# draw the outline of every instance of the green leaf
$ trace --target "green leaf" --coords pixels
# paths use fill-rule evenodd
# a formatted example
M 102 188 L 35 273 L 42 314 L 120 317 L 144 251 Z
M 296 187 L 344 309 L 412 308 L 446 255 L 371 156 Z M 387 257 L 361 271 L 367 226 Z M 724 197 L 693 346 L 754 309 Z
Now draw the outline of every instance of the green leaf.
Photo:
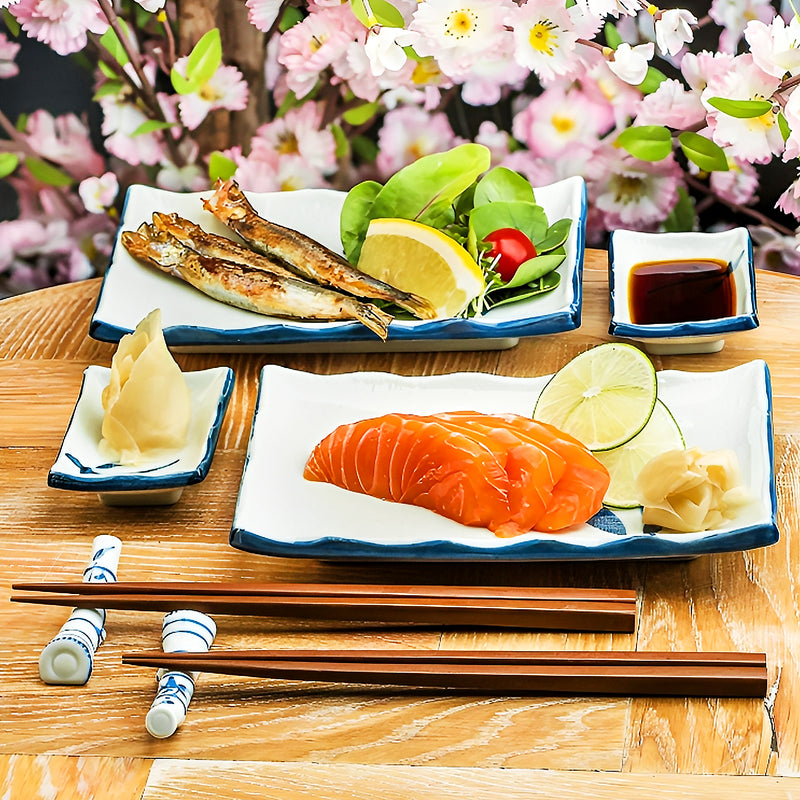
M 375 116 L 380 107 L 379 102 L 370 102 L 358 106 L 345 111 L 342 116 L 345 121 L 349 124 L 357 126 L 365 124 Z
M 349 142 L 355 157 L 363 163 L 372 164 L 375 160 L 378 153 L 378 147 L 376 142 L 372 139 L 368 137 L 359 135 L 351 138 Z
M 612 23 L 606 22 L 604 26 L 604 33 L 607 45 L 612 49 L 617 49 L 624 41 L 617 29 Z
M 708 103 L 713 107 L 729 116 L 742 119 L 753 118 L 762 116 L 772 110 L 772 102 L 765 100 L 734 100 L 717 97 L 708 98 Z
M 100 60 L 97 65 L 102 74 L 107 78 L 115 81 L 118 77 L 118 73 L 111 67 L 105 63 Z
M 544 211 L 540 206 L 532 202 L 524 202 L 520 201 L 508 202 L 497 201 L 476 207 L 470 215 L 469 223 L 477 241 L 481 242 L 493 231 L 503 228 L 515 228 L 525 233 L 532 242 L 542 239 L 546 235 L 548 228 L 548 222 Z
M 3 20 L 9 33 L 16 39 L 19 35 L 21 30 L 21 26 L 14 16 L 10 13 L 8 9 L 4 8 L 2 11 Z
M 679 198 L 663 225 L 664 230 L 668 232 L 680 232 L 693 231 L 696 217 L 694 203 L 688 192 L 683 188 L 678 189 Z
M 114 80 L 110 80 L 103 83 L 94 94 L 92 99 L 96 102 L 104 97 L 117 95 L 122 91 L 123 85 L 120 81 Z
M 376 23 L 385 26 L 403 28 L 405 23 L 402 14 L 396 7 L 386 0 L 351 0 L 350 4 L 354 14 L 365 27 L 370 28 Z
M 646 95 L 651 94 L 656 91 L 663 81 L 664 81 L 668 78 L 665 74 L 653 67 L 648 67 L 645 79 L 640 83 L 638 87 L 641 92 Z
M 345 255 L 352 264 L 357 264 L 370 219 L 374 218 L 372 211 L 375 200 L 383 187 L 377 181 L 365 181 L 358 184 L 349 191 L 345 199 L 340 217 L 340 235 Z
M 727 158 L 722 148 L 706 137 L 691 131 L 683 131 L 678 138 L 679 142 L 685 156 L 702 170 L 709 172 L 716 171 L 728 171 L 729 167 Z
M 568 237 L 571 227 L 572 221 L 567 218 L 563 218 L 550 225 L 545 235 L 541 240 L 533 242 L 539 255 L 546 253 L 559 247 L 565 243 Z
M 528 285 L 523 289 L 519 289 L 500 299 L 490 298 L 489 305 L 492 308 L 528 299 L 548 292 L 558 287 L 560 283 L 561 277 L 557 271 L 553 270 L 537 280 Z
M 478 182 L 475 188 L 473 204 L 477 207 L 491 202 L 508 201 L 534 202 L 534 193 L 529 181 L 518 173 L 505 167 L 496 167 L 487 172 Z
M 518 268 L 511 280 L 505 286 L 505 288 L 514 288 L 528 284 L 542 277 L 557 268 L 564 261 L 565 255 L 541 255 L 523 262 Z
M 4 178 L 13 173 L 19 164 L 19 159 L 17 155 L 13 153 L 0 153 L 0 179 Z
M 100 38 L 99 42 L 120 65 L 124 66 L 130 61 L 122 43 L 113 29 L 109 27 Z M 124 20 L 120 19 L 119 21 L 124 33 L 128 34 L 127 26 Z
M 340 125 L 334 123 L 329 126 L 334 137 L 335 145 L 335 156 L 337 160 L 346 159 L 349 157 L 351 150 L 350 143 L 347 136 Z
M 667 157 L 672 151 L 672 138 L 668 129 L 662 126 L 636 126 L 628 128 L 620 133 L 615 142 L 615 146 L 622 147 L 635 157 L 645 161 L 658 161 Z
M 790 128 L 783 112 L 778 113 L 778 125 L 784 142 L 788 139 L 791 133 L 791 129 Z
M 202 86 L 212 77 L 222 63 L 222 49 L 220 31 L 216 27 L 205 33 L 195 45 L 190 54 L 186 63 L 186 79 L 191 83 L 197 86 Z
M 21 113 L 18 117 L 16 121 L 15 126 L 16 130 L 22 132 L 26 131 L 29 115 L 26 113 Z
M 285 9 L 279 24 L 279 30 L 282 34 L 295 25 L 303 20 L 304 16 L 299 8 L 290 5 Z
M 132 138 L 157 131 L 167 129 L 173 127 L 176 123 L 154 120 L 147 120 L 140 124 L 130 135 Z
M 236 163 L 219 151 L 213 151 L 209 157 L 209 162 L 208 171 L 210 180 L 214 182 L 219 179 L 226 180 L 230 178 L 235 174 L 237 167 Z
M 53 186 L 70 186 L 73 182 L 73 178 L 60 169 L 38 158 L 32 157 L 27 157 L 24 162 L 26 167 L 34 178 L 43 183 Z
M 387 181 L 375 200 L 371 218 L 386 217 L 399 217 L 416 221 L 437 227 L 452 220 L 454 216 L 452 205 L 458 196 L 489 168 L 491 161 L 490 151 L 485 146 L 467 142 L 448 151 L 424 156 L 400 170 Z

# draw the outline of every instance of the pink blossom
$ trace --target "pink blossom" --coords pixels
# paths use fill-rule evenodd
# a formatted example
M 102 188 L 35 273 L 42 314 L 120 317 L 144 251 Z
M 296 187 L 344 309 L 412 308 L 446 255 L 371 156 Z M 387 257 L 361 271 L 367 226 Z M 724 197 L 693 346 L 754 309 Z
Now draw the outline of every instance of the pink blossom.
M 691 128 L 701 124 L 705 118 L 705 109 L 701 103 L 699 94 L 685 90 L 683 86 L 678 80 L 669 79 L 662 82 L 656 91 L 644 97 L 641 102 L 635 124 L 642 125 L 663 125 L 681 130 Z
M 0 32 L 0 78 L 8 78 L 16 76 L 19 71 L 18 67 L 14 61 L 20 48 L 20 45 L 10 41 L 4 33 Z
M 43 108 L 32 113 L 26 123 L 26 138 L 29 145 L 37 154 L 62 166 L 70 175 L 79 180 L 102 171 L 104 167 L 104 160 L 93 148 L 87 128 L 75 114 L 67 114 L 55 118 Z
M 691 89 L 699 92 L 706 88 L 709 82 L 717 83 L 724 79 L 732 68 L 733 56 L 729 53 L 702 51 L 696 54 L 687 52 L 682 59 L 680 67 L 683 75 Z
M 678 54 L 686 43 L 692 42 L 694 37 L 692 26 L 697 25 L 698 19 L 690 12 L 683 9 L 668 9 L 656 15 L 654 26 L 656 41 L 661 52 L 674 56 Z
M 749 21 L 756 20 L 766 23 L 772 20 L 775 15 L 775 11 L 768 0 L 713 0 L 709 10 L 709 17 L 723 29 L 719 42 L 719 49 L 728 53 L 735 53 L 739 42 Z
M 738 100 L 758 100 L 771 99 L 781 80 L 760 70 L 755 64 L 750 54 L 734 57 L 729 73 L 721 79 L 709 82 L 701 97 L 708 111 L 708 124 L 715 142 L 722 147 L 728 147 L 731 155 L 753 163 L 767 163 L 775 155 L 780 155 L 784 148 L 784 140 L 778 124 L 777 116 L 771 110 L 759 117 L 742 119 L 720 112 L 708 103 L 709 99 L 716 97 Z
M 182 123 L 190 130 L 195 130 L 211 111 L 218 109 L 241 110 L 247 107 L 249 88 L 240 71 L 234 66 L 220 65 L 208 81 L 196 91 L 188 94 L 181 95 L 178 101 L 178 107 Z M 175 62 L 175 69 L 184 76 L 188 57 L 182 57 Z
M 294 25 L 281 36 L 278 60 L 287 70 L 286 78 L 288 86 L 298 98 L 305 97 L 321 78 L 321 74 L 335 63 L 346 60 L 348 47 L 353 38 L 349 29 L 353 19 L 357 23 L 348 5 L 335 8 L 325 8 L 310 14 L 302 21 Z M 345 14 L 351 18 L 350 24 L 345 24 Z M 361 26 L 365 39 L 366 30 Z
M 131 165 L 147 164 L 152 166 L 160 162 L 165 156 L 166 149 L 163 131 L 156 131 L 135 136 L 131 135 L 149 118 L 137 106 L 125 101 L 124 97 L 118 97 L 114 95 L 107 95 L 99 100 L 103 113 L 101 132 L 105 138 L 104 143 L 107 150 L 114 156 Z
M 29 36 L 47 44 L 61 56 L 80 51 L 87 45 L 87 32 L 103 34 L 108 27 L 108 21 L 96 0 L 20 0 L 9 9 Z
M 749 230 L 757 247 L 754 250 L 754 264 L 756 268 L 800 275 L 800 240 L 795 236 L 788 236 L 780 234 L 772 229 L 765 226 L 753 226 Z
M 769 27 L 757 19 L 747 23 L 744 33 L 755 63 L 760 69 L 769 74 L 782 79 L 787 75 L 796 75 L 800 69 L 800 21 L 794 16 L 787 26 L 781 16 L 776 16 Z
M 237 161 L 237 170 L 234 176 L 244 190 L 258 192 L 266 192 L 287 191 L 308 188 L 323 188 L 329 186 L 319 171 L 310 166 L 297 155 L 281 155 L 273 151 L 265 151 L 260 158 L 253 157 L 233 159 Z
M 265 33 L 269 32 L 273 25 L 276 21 L 282 5 L 282 0 L 247 0 L 246 5 L 248 12 L 248 21 L 259 30 Z
M 84 179 L 78 187 L 78 192 L 87 211 L 93 214 L 104 213 L 113 203 L 119 191 L 119 185 L 115 172 L 105 172 L 101 177 L 92 176 Z
M 424 155 L 448 150 L 458 142 L 444 112 L 429 114 L 417 107 L 402 107 L 389 112 L 385 116 L 383 125 L 378 135 L 379 152 L 376 161 L 376 166 L 382 178 L 386 179 L 403 167 Z
M 280 155 L 297 155 L 310 167 L 323 175 L 331 175 L 337 168 L 335 139 L 329 128 L 322 128 L 322 109 L 314 102 L 307 102 L 298 107 L 287 111 L 285 115 L 261 126 L 257 131 L 251 142 L 251 157 L 257 159 L 268 160 L 267 151 Z
M 614 51 L 613 57 L 608 64 L 610 70 L 620 79 L 635 86 L 641 83 L 646 76 L 649 62 L 654 56 L 654 46 L 653 42 L 632 46 L 623 41 Z
M 531 99 L 524 108 L 515 115 L 512 125 L 512 131 L 515 138 L 526 145 L 534 155 L 548 158 L 562 156 L 569 157 L 571 149 L 576 143 L 591 143 L 613 126 L 612 108 L 608 103 L 600 104 L 580 90 L 554 86 L 543 93 Z
M 369 62 L 372 74 L 377 77 L 387 71 L 397 71 L 404 66 L 408 58 L 403 48 L 414 45 L 419 38 L 416 32 L 398 28 L 376 25 L 369 31 L 365 46 L 365 52 Z
M 784 115 L 790 129 L 789 135 L 785 143 L 785 147 L 782 160 L 787 161 L 800 157 L 800 91 L 794 89 L 789 96 L 783 109 Z
M 800 178 L 798 178 L 781 194 L 777 202 L 776 207 L 785 213 L 793 216 L 800 220 Z
M 0 222 L 0 291 L 7 294 L 28 291 L 51 285 L 85 279 L 92 276 L 94 271 L 89 260 L 70 235 L 68 223 L 64 220 L 42 221 L 31 219 L 19 219 Z
M 656 230 L 667 216 L 678 200 L 678 188 L 680 184 L 680 168 L 671 157 L 658 162 L 644 162 L 623 154 L 619 156 L 604 185 L 598 188 L 595 204 L 603 215 L 605 229 L 610 230 L 621 228 L 640 230 Z
M 474 139 L 475 142 L 483 145 L 490 150 L 492 165 L 497 165 L 505 159 L 509 154 L 511 139 L 509 133 L 504 130 L 499 129 L 494 122 L 486 120 L 481 123 Z
M 729 171 L 715 171 L 710 173 L 709 180 L 710 186 L 716 196 L 727 202 L 740 205 L 748 204 L 757 200 L 756 194 L 759 184 L 759 177 L 755 168 L 747 162 L 736 159 L 729 159 Z

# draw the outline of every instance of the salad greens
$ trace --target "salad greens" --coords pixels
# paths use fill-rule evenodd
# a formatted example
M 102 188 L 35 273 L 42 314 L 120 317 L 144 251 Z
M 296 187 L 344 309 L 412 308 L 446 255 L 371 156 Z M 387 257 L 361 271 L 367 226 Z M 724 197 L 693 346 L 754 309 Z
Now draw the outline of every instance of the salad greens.
M 550 224 L 542 207 L 536 203 L 534 190 L 528 181 L 518 173 L 503 167 L 490 168 L 490 152 L 484 145 L 467 143 L 446 152 L 425 156 L 400 170 L 383 185 L 375 181 L 365 181 L 352 188 L 345 199 L 340 220 L 341 239 L 346 257 L 352 264 L 357 264 L 370 221 L 379 218 L 404 218 L 435 227 L 463 246 L 481 267 L 486 280 L 486 290 L 462 313 L 466 316 L 475 316 L 497 306 L 519 301 L 552 290 L 558 286 L 561 278 L 556 270 L 565 258 L 565 244 L 572 220 L 562 219 Z M 510 280 L 504 281 L 495 268 L 496 260 L 489 255 L 490 247 L 485 240 L 491 233 L 505 228 L 512 228 L 523 232 L 535 246 L 536 256 L 523 262 Z

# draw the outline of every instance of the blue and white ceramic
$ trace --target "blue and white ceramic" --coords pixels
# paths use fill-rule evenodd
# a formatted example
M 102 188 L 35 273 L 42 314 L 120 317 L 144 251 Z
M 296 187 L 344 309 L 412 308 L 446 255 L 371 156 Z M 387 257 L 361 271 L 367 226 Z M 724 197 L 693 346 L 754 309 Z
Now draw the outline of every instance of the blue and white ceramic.
M 105 609 L 75 608 L 58 632 L 43 649 L 39 659 L 39 674 L 44 683 L 59 685 L 84 685 L 89 679 L 92 672 L 95 652 L 106 638 L 105 622 L 106 614 Z M 121 550 L 121 540 L 113 535 L 101 534 L 94 538 L 91 559 L 83 574 L 83 582 L 102 583 L 115 582 Z
M 48 485 L 55 488 L 97 492 L 104 503 L 111 505 L 163 505 L 177 502 L 185 486 L 203 481 L 210 468 L 221 426 L 234 383 L 233 371 L 226 367 L 183 373 L 190 391 L 192 414 L 186 444 L 181 450 L 161 458 L 155 463 L 147 463 L 134 467 L 110 463 L 99 452 L 103 414 L 101 393 L 109 381 L 110 369 L 92 364 L 84 372 L 80 393 L 56 460 L 48 473 Z
M 159 297 L 165 340 L 172 350 L 285 352 L 392 351 L 495 349 L 512 347 L 523 337 L 566 331 L 580 326 L 586 217 L 586 188 L 582 178 L 574 177 L 535 190 L 536 198 L 552 222 L 565 217 L 573 220 L 566 244 L 567 257 L 560 267 L 561 284 L 550 293 L 493 309 L 481 318 L 428 321 L 396 321 L 391 324 L 387 342 L 383 342 L 358 322 L 304 322 L 261 315 L 217 302 L 182 281 L 136 261 L 117 240 L 91 323 L 90 336 L 101 341 L 116 342 L 152 309 L 152 297 Z M 346 193 L 333 190 L 311 189 L 290 192 L 246 194 L 257 211 L 275 222 L 303 232 L 337 252 L 342 253 L 338 222 Z M 153 211 L 176 212 L 213 233 L 234 235 L 201 205 L 206 193 L 175 193 L 136 184 L 128 190 L 119 232 L 136 229 L 143 221 L 151 221 Z
M 269 365 L 262 369 L 258 400 L 230 538 L 233 547 L 265 555 L 327 559 L 465 560 L 486 561 L 692 557 L 700 554 L 762 547 L 778 540 L 773 460 L 770 380 L 766 363 L 753 361 L 726 371 L 703 373 L 664 371 L 658 373 L 659 395 L 681 426 L 687 446 L 711 450 L 731 448 L 738 456 L 743 482 L 754 500 L 732 521 L 721 529 L 684 534 L 643 529 L 641 510 L 602 511 L 586 524 L 558 534 L 532 533 L 512 538 L 498 538 L 485 529 L 467 527 L 422 508 L 389 502 L 303 478 L 303 468 L 315 445 L 340 424 L 396 411 L 425 414 L 462 409 L 531 415 L 536 399 L 549 377 L 515 378 L 474 373 L 408 377 L 385 373 L 352 373 L 324 376 Z
M 719 232 L 653 233 L 618 230 L 611 233 L 608 255 L 611 322 L 608 331 L 614 336 L 636 340 L 647 351 L 654 354 L 707 353 L 722 350 L 725 334 L 755 329 L 758 325 L 752 242 L 748 230 L 742 227 Z M 677 259 L 712 258 L 725 260 L 732 265 L 736 297 L 736 310 L 732 316 L 710 320 L 675 324 L 636 324 L 632 322 L 628 296 L 628 287 L 631 269 L 638 263 L 670 259 Z

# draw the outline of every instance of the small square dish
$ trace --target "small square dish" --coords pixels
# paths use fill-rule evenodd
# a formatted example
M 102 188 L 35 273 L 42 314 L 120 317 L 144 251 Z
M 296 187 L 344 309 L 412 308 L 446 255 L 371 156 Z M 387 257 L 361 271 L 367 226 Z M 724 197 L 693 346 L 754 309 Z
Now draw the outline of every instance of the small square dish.
M 609 246 L 610 334 L 638 341 L 646 351 L 655 354 L 712 353 L 723 348 L 725 334 L 753 329 L 758 326 L 752 242 L 746 227 L 717 232 L 647 233 L 623 230 L 612 231 Z
M 101 401 L 101 393 L 109 381 L 111 369 L 92 364 L 84 372 L 80 393 L 56 460 L 48 473 L 48 485 L 53 488 L 97 492 L 105 505 L 168 505 L 177 502 L 185 486 L 203 481 L 210 468 L 221 426 L 234 384 L 233 370 L 226 367 L 183 373 L 190 392 L 192 413 L 187 441 L 184 447 L 165 463 L 149 463 L 134 467 L 108 463 L 99 450 L 104 412 Z
M 551 376 L 516 378 L 477 373 L 463 373 L 418 377 L 362 372 L 324 376 L 268 365 L 262 369 L 257 404 L 230 537 L 231 545 L 242 550 L 271 556 L 353 560 L 512 561 L 625 559 L 683 557 L 766 546 L 778 540 L 776 492 L 774 482 L 770 381 L 766 363 L 755 360 L 727 371 L 703 373 L 668 371 L 658 372 L 658 393 L 681 427 L 687 446 L 709 450 L 732 449 L 737 455 L 743 481 L 753 500 L 722 528 L 691 533 L 672 533 L 643 526 L 641 508 L 612 511 L 604 508 L 587 522 L 558 533 L 532 532 L 502 539 L 484 528 L 468 527 L 420 507 L 386 501 L 303 478 L 304 466 L 315 445 L 339 425 L 392 412 L 426 414 L 463 409 L 489 413 L 509 412 L 530 416 L 538 396 Z
M 393 320 L 385 343 L 356 321 L 312 322 L 267 316 L 226 305 L 207 296 L 182 281 L 136 261 L 118 241 L 122 231 L 135 231 L 142 222 L 150 222 L 154 211 L 175 212 L 211 232 L 234 238 L 230 230 L 203 208 L 202 200 L 212 193 L 176 193 L 138 184 L 129 188 L 115 245 L 90 325 L 90 335 L 99 341 L 116 342 L 136 325 L 152 307 L 152 297 L 159 297 L 165 339 L 171 350 L 286 352 L 362 352 L 502 349 L 515 346 L 520 338 L 572 330 L 580 325 L 586 217 L 586 188 L 583 179 L 576 177 L 535 189 L 536 199 L 552 222 L 565 217 L 571 220 L 564 261 L 558 268 L 561 283 L 549 293 L 494 308 L 482 317 L 435 320 Z M 258 213 L 279 224 L 296 229 L 341 254 L 339 220 L 346 193 L 326 188 L 273 193 L 245 193 Z

